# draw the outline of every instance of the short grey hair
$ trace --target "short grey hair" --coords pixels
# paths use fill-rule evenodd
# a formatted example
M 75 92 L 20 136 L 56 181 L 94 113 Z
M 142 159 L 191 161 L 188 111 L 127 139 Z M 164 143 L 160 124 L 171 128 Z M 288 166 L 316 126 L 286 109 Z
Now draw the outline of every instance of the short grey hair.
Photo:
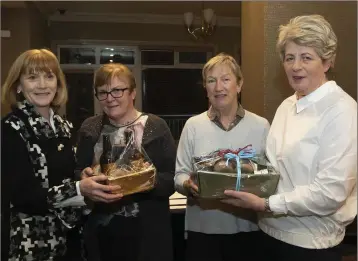
M 323 61 L 331 60 L 331 66 L 333 67 L 337 49 L 337 38 L 330 24 L 323 16 L 319 15 L 306 15 L 302 16 L 298 16 L 291 19 L 288 24 L 279 26 L 279 33 L 276 47 L 282 61 L 284 60 L 286 44 L 289 42 L 293 42 L 298 45 L 312 47 Z
M 206 78 L 209 71 L 213 69 L 215 67 L 219 65 L 228 65 L 232 72 L 235 76 L 238 84 L 242 82 L 243 80 L 243 75 L 240 67 L 235 59 L 231 56 L 223 52 L 215 56 L 210 59 L 204 66 L 202 70 L 202 75 L 204 87 L 205 87 Z

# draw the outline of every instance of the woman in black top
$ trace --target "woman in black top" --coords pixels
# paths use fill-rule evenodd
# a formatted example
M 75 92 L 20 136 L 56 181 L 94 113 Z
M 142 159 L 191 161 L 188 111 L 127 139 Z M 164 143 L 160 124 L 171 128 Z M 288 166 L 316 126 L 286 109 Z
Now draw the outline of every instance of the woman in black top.
M 156 183 L 154 190 L 126 196 L 112 204 L 101 204 L 95 203 L 85 229 L 86 241 L 90 260 L 113 261 L 111 260 L 131 261 L 172 260 L 172 245 L 169 198 L 174 192 L 174 175 L 176 151 L 174 140 L 168 127 L 164 120 L 152 114 L 145 114 L 135 110 L 134 101 L 136 94 L 134 76 L 126 66 L 119 64 L 108 64 L 103 66 L 95 73 L 94 84 L 96 96 L 103 109 L 103 115 L 95 116 L 85 120 L 79 131 L 79 139 L 77 153 L 77 172 L 83 177 L 94 174 L 89 166 L 98 161 L 98 151 L 102 151 L 102 142 L 101 133 L 115 131 L 118 137 L 125 136 L 125 128 L 132 127 L 136 129 L 136 138 L 152 161 L 157 170 Z M 98 248 L 99 256 L 95 255 Z
M 115 188 L 98 184 L 95 180 L 105 180 L 105 177 L 90 178 L 75 182 L 74 178 L 75 160 L 73 147 L 70 143 L 72 125 L 55 113 L 56 109 L 65 104 L 67 97 L 67 93 L 63 74 L 55 55 L 46 49 L 34 50 L 25 51 L 16 59 L 11 68 L 2 89 L 2 101 L 12 106 L 12 112 L 2 119 L 1 134 L 1 193 L 2 260 L 68 260 L 69 256 L 65 256 L 66 252 L 66 236 L 68 231 L 78 225 L 82 212 L 81 192 L 85 195 L 94 194 L 94 189 L 105 190 L 111 190 Z M 119 196 L 106 194 L 102 201 L 116 200 Z M 80 259 L 79 243 L 75 251 Z

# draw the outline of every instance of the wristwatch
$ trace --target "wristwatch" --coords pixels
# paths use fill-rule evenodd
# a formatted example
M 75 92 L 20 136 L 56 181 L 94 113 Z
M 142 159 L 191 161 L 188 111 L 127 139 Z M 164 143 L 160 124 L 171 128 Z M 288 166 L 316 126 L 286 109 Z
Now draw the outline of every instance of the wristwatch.
M 265 201 L 264 208 L 266 212 L 271 212 L 270 206 L 269 203 L 269 198 L 265 198 Z

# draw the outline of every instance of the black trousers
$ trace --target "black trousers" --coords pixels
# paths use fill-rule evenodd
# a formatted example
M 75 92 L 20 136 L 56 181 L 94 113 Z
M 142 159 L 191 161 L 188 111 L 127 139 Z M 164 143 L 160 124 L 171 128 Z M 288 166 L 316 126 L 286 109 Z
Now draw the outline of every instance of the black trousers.
M 188 231 L 188 234 L 186 250 L 186 261 L 240 261 L 244 260 L 253 261 L 259 261 L 259 256 L 258 251 L 261 244 L 259 240 L 260 232 L 242 232 L 235 234 L 207 234 Z
M 66 239 L 66 244 L 67 250 L 64 256 L 54 258 L 54 261 L 79 261 L 83 260 L 84 251 L 83 246 L 82 234 L 80 231 L 80 227 L 76 227 L 72 229 L 71 229 L 67 232 Z
M 332 248 L 324 249 L 309 249 L 296 246 L 292 245 L 276 239 L 270 236 L 263 232 L 260 232 L 261 242 L 260 244 L 257 244 L 257 248 L 261 249 L 261 261 L 276 261 L 320 261 L 318 260 L 327 261 L 342 261 L 342 255 L 340 251 L 338 246 Z
M 136 217 L 132 217 L 114 216 L 110 222 L 107 226 L 100 226 L 98 230 L 98 235 L 99 249 L 101 261 L 137 261 L 140 249 L 140 238 L 139 219 Z

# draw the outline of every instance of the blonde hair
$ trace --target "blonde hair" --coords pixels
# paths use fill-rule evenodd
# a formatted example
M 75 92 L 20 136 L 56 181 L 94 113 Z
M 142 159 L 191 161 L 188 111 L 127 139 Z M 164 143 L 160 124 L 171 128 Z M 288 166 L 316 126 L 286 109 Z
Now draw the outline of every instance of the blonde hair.
M 233 57 L 225 53 L 220 53 L 214 57 L 211 58 L 204 66 L 202 70 L 202 75 L 204 87 L 205 87 L 206 77 L 207 77 L 207 73 L 215 67 L 218 66 L 223 65 L 227 65 L 235 76 L 238 84 L 243 81 L 243 75 L 240 67 L 236 61 Z
M 58 61 L 56 56 L 50 51 L 46 49 L 32 49 L 24 52 L 15 60 L 10 69 L 5 82 L 2 87 L 2 103 L 13 107 L 17 104 L 15 103 L 25 100 L 25 97 L 21 94 L 17 94 L 17 89 L 20 84 L 20 79 L 21 75 L 25 74 L 29 74 L 42 72 L 55 74 L 57 79 L 57 91 L 53 100 L 50 105 L 52 107 L 56 109 L 63 105 L 67 102 L 68 95 L 66 85 L 65 78 Z
M 331 60 L 331 66 L 333 67 L 336 55 L 337 45 L 337 38 L 331 26 L 327 20 L 323 16 L 319 15 L 307 15 L 303 16 L 298 16 L 290 20 L 288 24 L 279 26 L 279 33 L 277 42 L 276 47 L 280 55 L 281 61 L 284 61 L 286 43 L 293 42 L 298 45 L 312 47 L 323 61 Z
M 110 63 L 102 66 L 95 72 L 94 79 L 94 86 L 95 92 L 98 87 L 108 84 L 109 85 L 114 77 L 122 78 L 123 76 L 127 81 L 128 79 L 129 84 L 128 88 L 129 88 L 131 93 L 136 87 L 136 84 L 134 76 L 130 69 L 126 66 L 122 64 L 118 63 Z

